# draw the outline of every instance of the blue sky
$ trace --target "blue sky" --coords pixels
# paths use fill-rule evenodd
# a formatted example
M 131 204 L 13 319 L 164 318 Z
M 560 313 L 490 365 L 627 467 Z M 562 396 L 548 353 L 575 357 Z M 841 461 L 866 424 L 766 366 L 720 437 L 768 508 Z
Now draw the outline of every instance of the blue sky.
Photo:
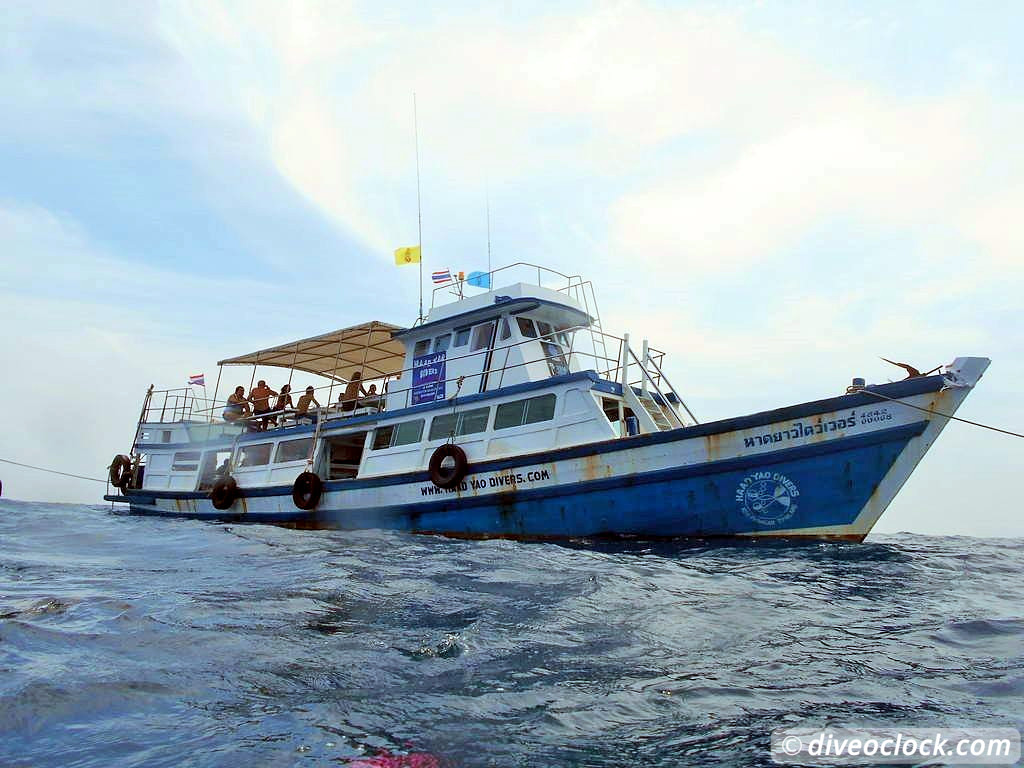
M 643 3 L 403 4 L 164 2 L 147 4 L 41 3 L 6 9 L 0 25 L 0 297 L 5 311 L 0 347 L 10 378 L 8 399 L 18 404 L 0 438 L 0 456 L 100 476 L 111 454 L 126 450 L 145 386 L 175 386 L 224 357 L 372 318 L 408 325 L 417 311 L 415 273 L 393 267 L 390 250 L 417 239 L 411 93 L 418 96 L 426 266 L 470 270 L 486 264 L 485 197 L 489 189 L 494 263 L 532 260 L 594 279 L 606 325 L 669 350 L 669 373 L 702 419 L 720 418 L 833 394 L 857 374 L 878 382 L 899 376 L 879 355 L 931 367 L 961 354 L 987 354 L 995 362 L 962 414 L 1019 430 L 1024 272 L 1024 58 L 1018 44 L 1024 12 L 1016 3 Z M 879 530 L 1024 536 L 1013 474 L 1024 454 L 1020 441 L 954 424 L 882 520 Z M 1 474 L 7 495 L 51 500 L 95 500 L 93 486 L 8 468 Z M 61 425 L 60 437 L 40 425 L 45 414 Z

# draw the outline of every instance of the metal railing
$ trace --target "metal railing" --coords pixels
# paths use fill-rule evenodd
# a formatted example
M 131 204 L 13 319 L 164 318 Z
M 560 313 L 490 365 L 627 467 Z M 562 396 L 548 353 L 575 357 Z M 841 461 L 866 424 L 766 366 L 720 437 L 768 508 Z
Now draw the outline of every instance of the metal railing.
M 459 392 L 466 380 L 480 382 L 480 391 L 492 391 L 503 386 L 508 372 L 538 364 L 548 364 L 550 374 L 564 365 L 567 371 L 592 370 L 602 379 L 647 391 L 652 390 L 666 403 L 670 403 L 669 392 L 693 420 L 697 421 L 662 371 L 665 352 L 644 345 L 646 355 L 639 357 L 628 345 L 628 337 L 618 337 L 587 325 L 554 329 L 552 333 L 512 343 L 489 347 L 446 359 L 447 364 L 481 357 L 481 371 L 446 378 L 435 386 L 454 384 Z M 217 416 L 226 406 L 198 396 L 189 387 L 149 392 L 143 406 L 141 423 L 161 423 L 187 421 L 202 422 L 223 421 Z M 357 398 L 353 407 L 375 401 L 400 407 L 411 407 L 416 386 L 411 385 L 400 390 L 390 390 L 388 385 L 407 377 L 411 380 L 413 368 L 404 368 L 399 372 L 380 379 L 366 379 L 366 386 L 380 381 L 381 392 Z M 514 349 L 533 342 L 546 342 L 553 345 L 557 351 L 530 357 L 510 366 L 508 362 Z M 341 404 L 347 401 L 337 401 L 309 411 L 318 414 L 318 421 L 337 415 L 351 415 L 351 410 L 342 411 Z M 231 423 L 244 424 L 268 419 L 266 413 L 243 415 Z M 577 342 L 585 333 L 593 337 L 588 349 L 576 349 Z M 333 382 L 314 388 L 314 393 L 334 390 L 339 384 Z M 501 367 L 493 364 L 493 359 L 505 352 Z M 485 371 L 483 363 L 491 355 L 492 362 Z M 288 417 L 295 416 L 294 411 L 288 411 Z

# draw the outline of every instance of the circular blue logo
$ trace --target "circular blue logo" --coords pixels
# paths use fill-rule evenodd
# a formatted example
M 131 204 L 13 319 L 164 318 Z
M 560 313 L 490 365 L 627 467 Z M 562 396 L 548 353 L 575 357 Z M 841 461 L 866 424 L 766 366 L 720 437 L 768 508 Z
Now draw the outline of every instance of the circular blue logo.
M 754 473 L 742 479 L 737 490 L 736 499 L 740 504 L 741 510 L 747 517 L 763 525 L 777 525 L 789 519 L 795 514 L 797 506 L 795 500 L 799 493 L 796 485 L 783 474 L 764 471 Z

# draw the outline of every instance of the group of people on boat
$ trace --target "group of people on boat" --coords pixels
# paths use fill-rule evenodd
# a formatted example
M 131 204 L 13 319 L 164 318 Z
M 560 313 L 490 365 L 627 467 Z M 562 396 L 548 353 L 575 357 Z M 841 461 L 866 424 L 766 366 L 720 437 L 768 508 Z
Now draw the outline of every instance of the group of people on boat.
M 289 383 L 282 386 L 279 393 L 268 386 L 265 380 L 259 380 L 246 397 L 244 386 L 237 386 L 227 400 L 222 416 L 225 421 L 231 422 L 247 418 L 251 429 L 262 430 L 278 425 L 278 416 L 292 414 L 296 420 L 306 419 L 315 424 L 322 405 L 316 398 L 314 386 L 307 386 L 304 394 L 299 397 L 297 403 L 293 402 Z M 376 384 L 371 384 L 368 389 L 363 387 L 361 371 L 355 371 L 339 396 L 334 408 L 343 413 L 351 413 L 358 407 L 382 408 L 382 393 L 378 394 Z M 272 406 L 270 398 L 276 398 Z

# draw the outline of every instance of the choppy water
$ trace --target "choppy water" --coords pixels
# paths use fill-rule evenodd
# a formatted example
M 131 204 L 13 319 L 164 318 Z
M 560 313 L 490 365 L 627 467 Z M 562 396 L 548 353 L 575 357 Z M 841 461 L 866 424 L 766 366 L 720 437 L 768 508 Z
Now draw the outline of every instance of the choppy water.
M 601 545 L 591 548 L 505 542 L 465 542 L 382 532 L 317 532 L 115 516 L 105 508 L 0 501 L 0 764 L 19 766 L 342 765 L 387 750 L 393 755 L 415 753 L 423 766 L 585 766 L 769 765 L 768 734 L 774 728 L 795 723 L 1024 726 L 1024 541 L 884 535 L 865 545 Z

